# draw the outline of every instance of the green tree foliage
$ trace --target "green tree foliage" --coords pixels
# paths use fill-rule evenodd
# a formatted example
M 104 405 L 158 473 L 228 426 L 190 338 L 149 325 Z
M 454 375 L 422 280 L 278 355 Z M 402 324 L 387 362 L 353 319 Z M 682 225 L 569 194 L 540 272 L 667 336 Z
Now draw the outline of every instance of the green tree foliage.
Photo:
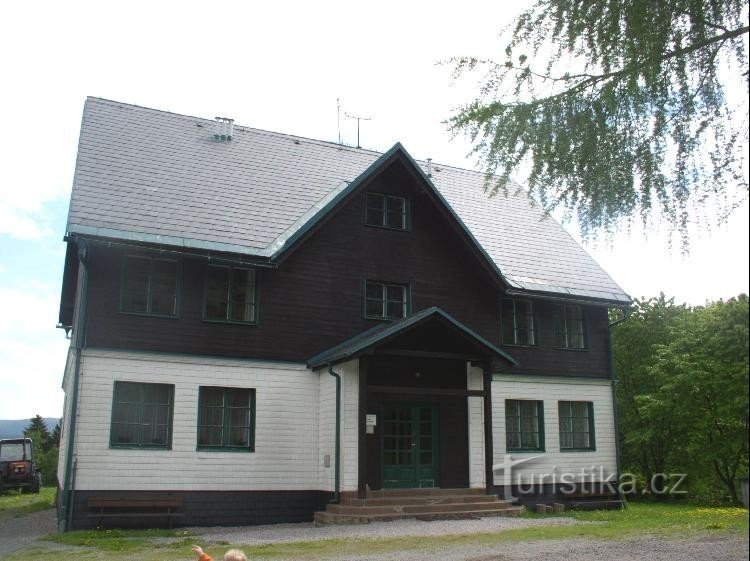
M 686 248 L 688 222 L 698 220 L 694 211 L 715 203 L 720 221 L 748 196 L 748 184 L 742 165 L 748 141 L 747 76 L 747 0 L 538 0 L 532 8 L 521 14 L 506 35 L 505 59 L 497 61 L 467 57 L 454 59 L 456 77 L 481 70 L 481 91 L 474 101 L 460 108 L 448 122 L 453 133 L 468 133 L 489 177 L 495 177 L 492 192 L 503 189 L 512 173 L 529 163 L 528 189 L 549 210 L 560 207 L 578 218 L 584 237 L 599 228 L 611 233 L 617 225 L 640 215 L 645 222 L 658 209 L 681 234 Z M 740 75 L 736 97 L 727 96 L 727 82 Z
M 618 399 L 623 468 L 638 472 L 648 480 L 658 473 L 687 473 L 692 495 L 698 497 L 725 497 L 738 503 L 737 478 L 748 473 L 749 410 L 748 387 L 750 357 L 748 349 L 750 315 L 747 295 L 694 308 L 677 306 L 662 295 L 657 299 L 635 301 L 633 314 L 612 333 L 619 382 Z
M 51 444 L 51 435 L 43 418 L 37 414 L 34 418 L 30 419 L 30 424 L 24 429 L 23 433 L 25 437 L 30 438 L 34 441 L 34 445 L 39 449 L 44 451 L 48 450 Z
M 54 433 L 50 433 L 43 419 L 40 415 L 36 415 L 25 429 L 23 433 L 25 437 L 32 439 L 34 448 L 34 455 L 36 464 L 42 475 L 42 483 L 46 486 L 55 485 L 58 464 L 59 444 Z M 59 424 L 54 431 L 59 434 Z

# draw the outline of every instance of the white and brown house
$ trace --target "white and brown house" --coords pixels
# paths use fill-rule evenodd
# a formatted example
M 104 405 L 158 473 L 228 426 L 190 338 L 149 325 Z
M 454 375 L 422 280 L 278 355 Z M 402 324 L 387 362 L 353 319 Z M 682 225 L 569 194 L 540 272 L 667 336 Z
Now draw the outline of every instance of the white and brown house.
M 66 394 L 59 474 L 61 526 L 70 530 L 101 524 L 98 514 L 125 515 L 135 504 L 171 498 L 184 525 L 248 524 L 312 520 L 316 510 L 351 517 L 377 497 L 400 494 L 392 489 L 430 489 L 424 496 L 456 495 L 466 504 L 512 495 L 523 503 L 565 501 L 554 483 L 567 473 L 579 501 L 588 485 L 617 477 L 616 421 L 608 309 L 628 306 L 630 298 L 563 229 L 520 190 L 489 198 L 482 173 L 414 160 L 400 143 L 382 153 L 235 125 L 228 119 L 213 121 L 91 97 L 85 103 L 65 241 L 67 246 L 59 322 L 72 339 L 62 387 Z M 496 467 L 510 459 L 535 459 L 514 466 L 512 476 Z M 108 497 L 122 505 L 106 512 L 101 506 Z

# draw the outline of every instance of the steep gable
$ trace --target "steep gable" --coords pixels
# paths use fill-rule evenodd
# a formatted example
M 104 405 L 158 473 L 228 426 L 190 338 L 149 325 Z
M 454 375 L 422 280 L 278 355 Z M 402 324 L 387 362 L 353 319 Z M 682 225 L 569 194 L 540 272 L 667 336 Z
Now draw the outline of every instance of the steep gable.
M 399 144 L 385 154 L 239 126 L 230 143 L 213 140 L 213 121 L 89 97 L 84 112 L 76 171 L 67 228 L 68 233 L 129 240 L 210 251 L 235 253 L 266 260 L 282 255 L 394 152 L 400 152 L 445 205 L 463 235 L 476 246 L 476 251 L 509 287 L 530 292 L 596 299 L 616 304 L 628 304 L 629 297 L 561 226 L 548 216 L 521 190 L 489 198 L 484 191 L 484 175 L 476 172 L 434 164 L 431 178 L 425 175 L 425 163 L 414 161 Z

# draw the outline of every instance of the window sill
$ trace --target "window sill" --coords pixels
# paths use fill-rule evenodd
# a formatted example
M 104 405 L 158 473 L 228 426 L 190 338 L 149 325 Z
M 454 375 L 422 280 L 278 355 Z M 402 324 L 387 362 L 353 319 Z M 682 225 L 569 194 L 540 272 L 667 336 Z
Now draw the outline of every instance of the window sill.
M 525 344 L 509 343 L 503 342 L 502 345 L 507 347 L 524 348 L 538 348 L 539 344 L 538 343 L 530 344 Z
M 577 348 L 563 347 L 556 346 L 552 348 L 555 350 L 562 351 L 583 352 L 589 352 L 591 348 L 585 347 L 581 348 Z
M 560 452 L 562 453 L 577 452 L 595 452 L 597 448 L 560 448 Z
M 162 319 L 179 319 L 179 314 L 174 315 L 156 314 L 144 312 L 131 312 L 119 310 L 119 314 L 128 316 L 143 317 Z
M 195 448 L 197 452 L 218 452 L 241 453 L 253 453 L 255 452 L 254 448 L 241 448 L 233 447 L 235 448 L 227 447 L 208 447 L 203 446 Z
M 408 316 L 401 317 L 397 318 L 389 318 L 370 316 L 366 315 L 362 317 L 366 320 L 370 320 L 384 322 L 392 322 L 401 320 Z
M 127 450 L 157 450 L 168 451 L 172 450 L 172 446 L 152 445 L 147 445 L 125 444 L 110 444 L 109 447 L 112 450 L 116 450 L 120 449 Z
M 534 449 L 524 449 L 506 448 L 506 453 L 522 453 L 520 454 L 527 453 L 543 453 L 546 451 L 544 448 Z
M 206 323 L 216 324 L 233 325 L 252 326 L 257 327 L 259 322 L 255 321 L 250 322 L 250 321 L 227 320 L 213 319 L 203 318 L 202 321 Z
M 364 223 L 364 226 L 377 229 L 384 230 L 399 232 L 410 232 L 411 228 L 409 227 L 403 228 L 372 224 Z

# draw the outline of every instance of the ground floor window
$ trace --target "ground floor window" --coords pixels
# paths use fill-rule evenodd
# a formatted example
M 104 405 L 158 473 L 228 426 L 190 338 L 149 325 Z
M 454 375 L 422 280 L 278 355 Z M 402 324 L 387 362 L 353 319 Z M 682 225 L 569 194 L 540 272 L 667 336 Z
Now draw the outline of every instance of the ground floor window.
M 507 451 L 544 451 L 543 402 L 534 400 L 505 400 L 506 434 L 506 445 Z
M 560 450 L 593 450 L 595 447 L 594 436 L 593 403 L 585 401 L 558 401 L 559 414 L 560 444 Z
M 110 442 L 111 447 L 167 448 L 171 447 L 174 385 L 116 381 L 114 387 Z
M 197 445 L 199 449 L 213 449 L 247 451 L 254 451 L 255 395 L 255 390 L 246 388 L 232 388 L 204 386 L 199 389 L 199 412 Z

